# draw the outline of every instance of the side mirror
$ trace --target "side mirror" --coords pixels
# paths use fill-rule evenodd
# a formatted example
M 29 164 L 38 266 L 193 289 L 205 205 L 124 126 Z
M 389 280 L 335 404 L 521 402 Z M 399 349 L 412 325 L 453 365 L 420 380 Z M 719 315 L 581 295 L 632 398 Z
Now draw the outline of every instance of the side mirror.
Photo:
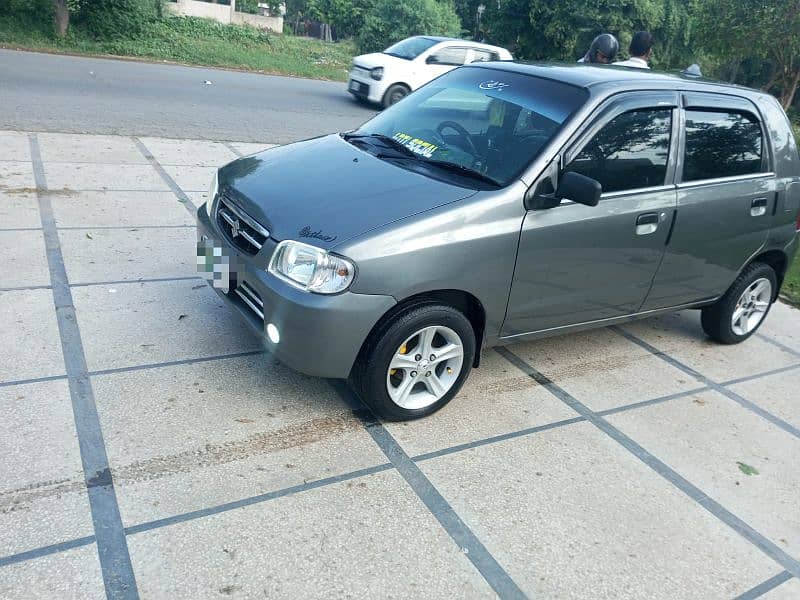
M 426 64 L 439 64 L 439 60 L 436 54 L 430 54 L 426 59 Z
M 567 199 L 571 201 L 589 206 L 596 206 L 599 202 L 602 191 L 602 186 L 598 181 L 575 172 L 570 171 L 563 174 L 559 182 L 554 196 L 559 199 Z

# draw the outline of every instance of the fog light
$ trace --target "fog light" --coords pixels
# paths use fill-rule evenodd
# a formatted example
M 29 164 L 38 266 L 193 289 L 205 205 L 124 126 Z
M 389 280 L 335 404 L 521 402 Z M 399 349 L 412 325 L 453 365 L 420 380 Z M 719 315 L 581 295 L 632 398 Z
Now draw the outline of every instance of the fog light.
M 277 328 L 273 323 L 268 323 L 266 330 L 267 334 L 270 341 L 275 344 L 278 344 L 280 340 L 280 336 L 279 332 Z

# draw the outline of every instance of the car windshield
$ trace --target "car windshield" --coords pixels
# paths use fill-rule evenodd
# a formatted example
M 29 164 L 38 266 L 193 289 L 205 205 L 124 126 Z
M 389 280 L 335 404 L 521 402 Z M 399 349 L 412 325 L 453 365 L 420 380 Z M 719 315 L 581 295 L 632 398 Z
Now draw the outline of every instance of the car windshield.
M 374 143 L 392 151 L 378 150 L 375 154 L 400 166 L 439 178 L 443 176 L 494 183 L 495 187 L 507 185 L 516 178 L 546 146 L 565 122 L 587 100 L 588 92 L 584 89 L 559 82 L 522 74 L 481 67 L 462 67 L 438 78 L 380 114 L 346 137 L 352 140 L 381 140 Z
M 418 56 L 429 48 L 438 43 L 436 40 L 424 37 L 411 37 L 396 43 L 382 52 L 382 53 L 408 60 L 412 60 Z

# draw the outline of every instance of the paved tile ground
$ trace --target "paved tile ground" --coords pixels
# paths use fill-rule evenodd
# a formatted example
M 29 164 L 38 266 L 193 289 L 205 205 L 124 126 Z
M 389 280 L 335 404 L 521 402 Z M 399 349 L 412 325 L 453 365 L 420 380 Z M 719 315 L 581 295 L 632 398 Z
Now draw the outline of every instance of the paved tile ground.
M 639 598 L 800 598 L 800 550 L 800 312 L 777 303 L 759 335 L 739 346 L 721 347 L 703 337 L 695 311 L 489 351 L 458 398 L 438 414 L 419 422 L 376 423 L 340 384 L 306 377 L 279 365 L 194 272 L 193 206 L 204 202 L 212 168 L 267 145 L 103 136 L 0 132 L 0 343 L 5 351 L 0 376 L 0 598 L 456 597 Z

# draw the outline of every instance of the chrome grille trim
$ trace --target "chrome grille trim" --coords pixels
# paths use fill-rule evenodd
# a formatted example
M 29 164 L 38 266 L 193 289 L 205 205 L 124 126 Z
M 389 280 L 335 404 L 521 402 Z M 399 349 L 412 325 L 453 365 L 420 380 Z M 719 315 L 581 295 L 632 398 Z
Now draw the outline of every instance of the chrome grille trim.
M 235 204 L 227 195 L 223 193 L 218 196 L 216 211 L 217 222 L 230 241 L 242 250 L 251 254 L 258 253 L 270 235 L 268 230 Z
M 234 290 L 239 297 L 251 308 L 262 321 L 264 320 L 263 303 L 258 293 L 249 285 L 245 282 L 241 282 Z

